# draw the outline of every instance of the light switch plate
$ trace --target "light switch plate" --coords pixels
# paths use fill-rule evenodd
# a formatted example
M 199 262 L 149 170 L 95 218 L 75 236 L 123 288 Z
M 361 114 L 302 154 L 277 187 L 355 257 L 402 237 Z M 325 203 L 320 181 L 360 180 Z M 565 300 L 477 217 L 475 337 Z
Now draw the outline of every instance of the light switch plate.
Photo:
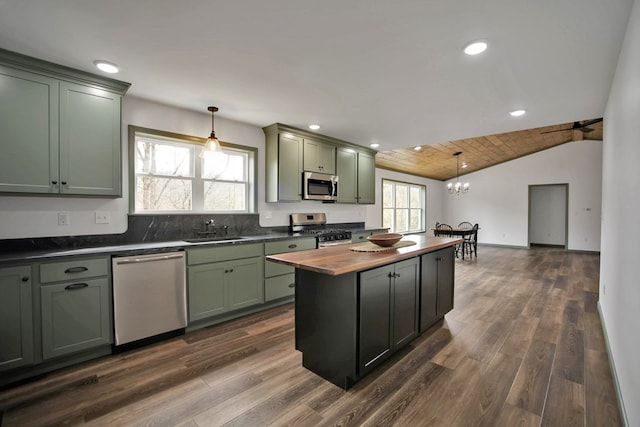
M 57 217 L 58 215 L 58 225 L 65 226 L 69 225 L 70 221 L 70 216 L 69 212 L 58 212 Z

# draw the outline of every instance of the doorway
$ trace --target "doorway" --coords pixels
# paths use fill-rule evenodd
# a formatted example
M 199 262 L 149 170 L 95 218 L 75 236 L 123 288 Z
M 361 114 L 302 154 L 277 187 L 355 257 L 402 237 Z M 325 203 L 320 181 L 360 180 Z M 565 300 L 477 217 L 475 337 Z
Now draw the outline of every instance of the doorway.
M 568 184 L 551 184 L 547 185 L 529 185 L 529 247 L 534 246 L 542 246 L 567 248 L 568 232 Z

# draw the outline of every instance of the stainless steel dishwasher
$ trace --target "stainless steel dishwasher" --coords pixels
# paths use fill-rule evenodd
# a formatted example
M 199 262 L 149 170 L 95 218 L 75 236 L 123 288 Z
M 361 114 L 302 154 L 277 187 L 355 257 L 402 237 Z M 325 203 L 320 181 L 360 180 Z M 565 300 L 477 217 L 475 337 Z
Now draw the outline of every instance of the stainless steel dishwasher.
M 164 333 L 178 330 L 187 327 L 185 252 L 171 252 L 136 256 L 112 257 L 115 336 L 115 346 L 136 341 Z

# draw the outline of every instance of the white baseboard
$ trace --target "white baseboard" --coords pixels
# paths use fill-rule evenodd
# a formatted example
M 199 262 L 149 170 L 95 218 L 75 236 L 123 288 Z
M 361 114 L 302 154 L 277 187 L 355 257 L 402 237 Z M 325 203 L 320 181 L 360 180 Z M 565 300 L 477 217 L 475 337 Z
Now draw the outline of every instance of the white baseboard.
M 621 392 L 617 372 L 614 361 L 611 351 L 607 330 L 601 308 L 600 302 L 598 300 L 597 307 L 598 311 L 600 320 L 602 325 L 608 357 L 611 369 L 611 373 L 617 397 L 622 422 L 624 427 L 630 426 L 629 425 L 623 398 Z

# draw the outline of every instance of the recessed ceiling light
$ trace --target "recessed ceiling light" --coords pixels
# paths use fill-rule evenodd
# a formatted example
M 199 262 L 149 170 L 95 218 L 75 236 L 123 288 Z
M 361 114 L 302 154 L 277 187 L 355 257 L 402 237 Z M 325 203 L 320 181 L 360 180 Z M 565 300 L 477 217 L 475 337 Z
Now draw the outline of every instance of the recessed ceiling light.
M 418 146 L 414 147 L 414 150 L 417 151 L 421 151 L 422 149 L 422 147 L 421 146 Z
M 468 166 L 464 161 L 461 166 L 463 169 L 467 168 Z
M 375 148 L 377 148 L 381 145 L 377 143 L 372 143 L 371 142 L 370 147 Z
M 119 69 L 117 65 L 113 63 L 107 61 L 99 60 L 95 60 L 94 63 L 97 68 L 102 71 L 108 73 L 118 73 Z
M 483 52 L 487 49 L 488 46 L 486 42 L 482 41 L 477 41 L 471 43 L 466 46 L 465 46 L 464 50 L 465 54 L 470 55 L 475 55 L 479 54 Z
M 510 112 L 509 114 L 514 117 L 518 117 L 524 115 L 526 112 L 526 110 L 521 109 L 519 110 L 515 110 Z
M 316 130 L 320 129 L 320 125 L 316 124 L 312 124 L 307 127 L 312 130 Z

